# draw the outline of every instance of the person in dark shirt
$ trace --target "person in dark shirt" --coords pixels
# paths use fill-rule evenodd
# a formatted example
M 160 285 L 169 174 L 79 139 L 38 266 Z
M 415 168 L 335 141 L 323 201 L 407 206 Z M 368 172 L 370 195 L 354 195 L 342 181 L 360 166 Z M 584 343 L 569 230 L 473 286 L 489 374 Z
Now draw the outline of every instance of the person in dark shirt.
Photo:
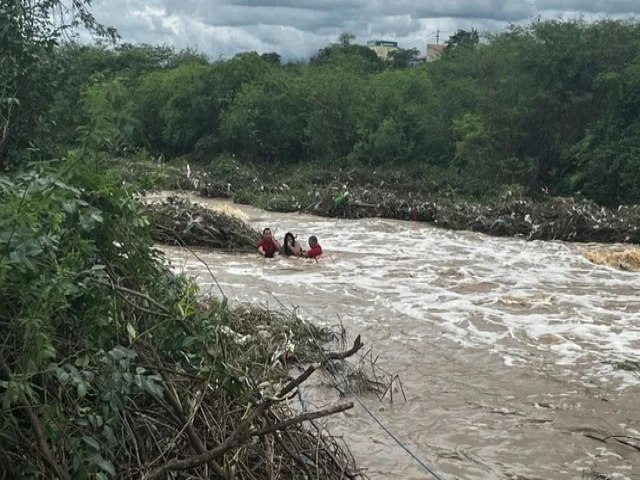
M 265 228 L 263 231 L 262 236 L 257 246 L 258 251 L 263 257 L 268 258 L 273 258 L 276 252 L 280 251 L 280 246 L 278 242 L 274 237 L 272 233 L 270 228 Z
M 322 248 L 318 242 L 317 237 L 314 235 L 310 236 L 308 241 L 309 245 L 309 250 L 303 253 L 303 256 L 310 258 L 316 258 L 323 253 Z
M 298 257 L 303 255 L 303 251 L 299 243 L 291 232 L 287 232 L 284 238 L 282 248 L 280 251 L 281 254 L 287 256 L 294 256 Z

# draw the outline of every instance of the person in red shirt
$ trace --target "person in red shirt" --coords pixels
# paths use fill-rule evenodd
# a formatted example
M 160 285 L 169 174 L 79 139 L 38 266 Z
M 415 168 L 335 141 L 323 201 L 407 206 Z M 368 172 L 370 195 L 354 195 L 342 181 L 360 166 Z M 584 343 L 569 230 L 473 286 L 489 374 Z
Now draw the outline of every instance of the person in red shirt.
M 309 258 L 316 258 L 323 253 L 322 248 L 318 242 L 317 237 L 314 235 L 310 236 L 308 241 L 309 245 L 309 249 L 302 255 Z
M 277 240 L 273 236 L 270 228 L 265 228 L 263 231 L 262 236 L 260 240 L 257 245 L 258 252 L 265 258 L 273 258 L 276 252 L 278 252 L 281 248 Z

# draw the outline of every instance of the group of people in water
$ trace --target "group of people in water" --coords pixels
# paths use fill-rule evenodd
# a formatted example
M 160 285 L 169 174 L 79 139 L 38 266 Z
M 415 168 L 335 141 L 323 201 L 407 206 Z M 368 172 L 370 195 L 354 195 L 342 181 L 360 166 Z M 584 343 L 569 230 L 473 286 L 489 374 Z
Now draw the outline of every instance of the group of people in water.
M 265 258 L 273 258 L 276 253 L 287 257 L 292 256 L 310 258 L 318 258 L 322 253 L 322 249 L 315 235 L 311 235 L 308 240 L 309 250 L 304 250 L 291 232 L 287 232 L 284 237 L 282 246 L 274 236 L 270 228 L 265 228 L 257 245 L 258 252 Z

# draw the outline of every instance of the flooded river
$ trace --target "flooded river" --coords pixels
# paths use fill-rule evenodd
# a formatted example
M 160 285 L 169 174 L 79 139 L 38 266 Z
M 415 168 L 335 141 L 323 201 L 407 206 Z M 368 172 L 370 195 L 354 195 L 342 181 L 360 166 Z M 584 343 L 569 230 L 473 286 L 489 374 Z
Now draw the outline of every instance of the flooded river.
M 299 259 L 263 259 L 255 254 L 227 254 L 198 250 L 198 254 L 212 270 L 226 295 L 233 300 L 259 302 L 281 309 L 281 304 L 299 307 L 301 315 L 332 324 L 339 317 L 352 337 L 361 332 L 364 342 L 380 356 L 378 363 L 401 378 L 407 400 L 380 401 L 374 396 L 363 396 L 363 402 L 407 447 L 445 479 L 640 479 L 640 442 L 629 437 L 640 437 L 640 376 L 614 369 L 611 362 L 627 359 L 640 360 L 640 274 L 619 271 L 589 263 L 581 254 L 585 246 L 555 242 L 533 242 L 437 229 L 425 224 L 379 219 L 344 220 L 271 212 L 235 205 L 258 230 L 269 225 L 280 239 L 290 230 L 303 239 L 314 233 L 327 253 L 319 262 Z M 372 479 L 418 479 L 433 478 L 398 446 L 356 402 L 356 408 L 330 421 L 332 432 L 343 434 L 359 463 Z M 219 292 L 206 268 L 192 254 L 179 248 L 162 247 L 175 269 L 197 276 L 205 292 Z M 199 203 L 220 206 L 221 201 L 197 199 Z M 621 437 L 598 441 L 612 434 Z

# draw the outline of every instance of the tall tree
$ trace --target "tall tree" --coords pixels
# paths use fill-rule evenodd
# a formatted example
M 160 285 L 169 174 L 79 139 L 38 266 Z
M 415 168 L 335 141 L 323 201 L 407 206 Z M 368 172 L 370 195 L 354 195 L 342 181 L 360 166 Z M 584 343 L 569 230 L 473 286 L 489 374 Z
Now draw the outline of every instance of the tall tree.
M 476 47 L 479 43 L 479 32 L 475 29 L 469 31 L 463 30 L 459 30 L 453 35 L 449 39 L 446 43 L 446 46 L 444 50 L 444 54 L 450 54 L 454 51 L 459 48 L 472 48 Z
M 417 62 L 419 55 L 419 50 L 415 48 L 409 49 L 400 49 L 389 51 L 388 60 L 392 68 L 406 68 L 413 65 Z
M 382 70 L 383 63 L 372 49 L 365 46 L 352 43 L 355 38 L 353 34 L 345 32 L 339 35 L 338 41 L 318 50 L 312 57 L 310 61 L 311 65 L 320 66 L 330 64 L 342 66 L 344 68 L 349 68 L 370 73 Z
M 338 44 L 343 48 L 348 46 L 352 44 L 352 43 L 355 39 L 355 35 L 349 32 L 343 32 L 339 35 L 338 40 Z
M 54 50 L 64 37 L 69 37 L 75 28 L 83 26 L 99 36 L 114 40 L 116 36 L 115 30 L 104 27 L 97 22 L 89 10 L 90 0 L 3 0 L 0 6 L 0 44 L 2 48 L 2 56 L 0 60 L 0 169 L 23 160 L 26 147 L 34 143 L 37 148 L 51 127 L 43 114 L 56 89 L 58 72 Z

